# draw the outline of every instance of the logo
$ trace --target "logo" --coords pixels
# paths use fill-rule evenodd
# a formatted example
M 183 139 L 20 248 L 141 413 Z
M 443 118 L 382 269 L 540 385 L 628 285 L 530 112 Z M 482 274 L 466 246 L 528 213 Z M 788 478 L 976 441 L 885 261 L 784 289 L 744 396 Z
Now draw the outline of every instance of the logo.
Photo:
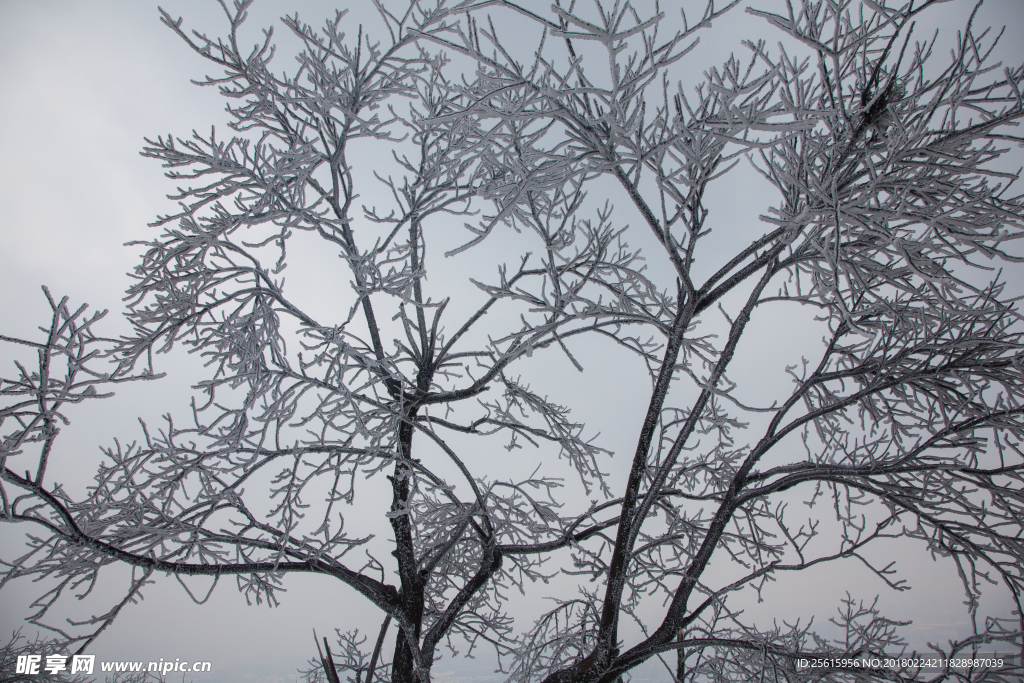
M 95 662 L 95 655 L 73 655 L 70 659 L 70 671 L 68 667 L 69 657 L 64 655 L 49 655 L 45 657 L 45 664 L 42 663 L 44 659 L 42 655 L 18 655 L 16 662 L 16 674 L 35 675 L 42 673 L 55 674 L 67 671 L 72 674 L 80 673 L 88 675 L 93 674 Z

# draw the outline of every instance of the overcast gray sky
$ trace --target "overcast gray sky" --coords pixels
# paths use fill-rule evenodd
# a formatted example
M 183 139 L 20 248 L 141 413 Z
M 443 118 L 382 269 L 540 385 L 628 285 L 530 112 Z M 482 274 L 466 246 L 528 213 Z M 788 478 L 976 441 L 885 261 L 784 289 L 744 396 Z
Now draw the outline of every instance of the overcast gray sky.
M 164 196 L 174 189 L 155 161 L 139 157 L 144 136 L 204 130 L 224 122 L 223 101 L 214 90 L 197 88 L 188 82 L 207 73 L 206 65 L 158 21 L 157 3 L 146 0 L 0 0 L 0 233 L 0 332 L 22 334 L 45 322 L 46 306 L 39 287 L 46 283 L 54 293 L 117 312 L 136 251 L 121 244 L 153 235 L 146 224 L 171 207 Z M 173 579 L 162 579 L 147 592 L 143 604 L 130 607 L 91 649 L 100 659 L 183 659 L 211 661 L 218 675 L 195 680 L 287 680 L 312 653 L 312 628 L 325 635 L 379 619 L 377 612 L 344 587 L 321 578 L 289 578 L 280 608 L 248 607 L 230 582 L 224 582 L 204 606 L 195 606 Z M 176 374 L 156 387 L 124 388 L 115 399 L 75 411 L 60 450 L 62 476 L 70 487 L 84 485 L 95 469 L 99 445 L 132 432 L 136 415 L 156 416 L 186 406 L 196 367 L 184 360 Z M 890 599 L 897 618 L 919 613 L 923 639 L 941 626 L 966 623 L 962 611 L 948 611 L 952 601 L 938 599 L 959 587 L 950 570 L 920 558 L 904 567 L 916 579 L 914 591 Z M 1008 58 L 1024 59 L 1024 1 L 990 0 L 978 21 L 1009 26 Z M 336 3 L 311 0 L 265 0 L 256 4 L 250 27 L 270 25 L 281 14 L 298 10 L 302 18 L 319 25 Z M 218 35 L 225 23 L 214 0 L 166 0 L 161 6 L 194 26 Z M 715 58 L 744 37 L 769 36 L 762 21 L 738 15 L 695 60 Z M 799 596 L 817 592 L 833 602 L 845 590 L 831 569 L 807 573 L 794 587 L 793 613 L 799 613 Z M 26 586 L 24 592 L 0 592 L 0 634 L 19 628 L 34 587 Z M 960 26 L 974 3 L 956 0 L 941 10 L 945 31 Z M 756 215 L 764 209 L 751 194 L 745 204 L 723 194 L 720 218 L 732 211 Z M 5 551 L 17 544 L 18 531 L 0 526 L 0 543 Z M 774 364 L 763 355 L 746 363 L 749 373 Z M 352 16 L 353 23 L 371 4 L 361 1 Z M 770 9 L 777 0 L 754 3 Z

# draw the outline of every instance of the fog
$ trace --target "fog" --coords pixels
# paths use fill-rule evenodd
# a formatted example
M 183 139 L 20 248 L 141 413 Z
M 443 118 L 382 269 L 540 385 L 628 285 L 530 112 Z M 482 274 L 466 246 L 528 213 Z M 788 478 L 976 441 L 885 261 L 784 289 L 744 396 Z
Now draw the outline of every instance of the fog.
M 156 234 L 147 224 L 174 208 L 166 196 L 175 189 L 156 162 L 138 155 L 146 137 L 225 127 L 224 102 L 214 90 L 189 83 L 209 73 L 206 63 L 160 22 L 156 3 L 149 0 L 93 1 L 0 0 L 0 90 L 3 94 L 0 175 L 0 333 L 25 336 L 47 321 L 48 308 L 40 287 L 110 313 L 106 330 L 111 334 L 124 329 L 118 316 L 139 248 L 124 244 Z M 223 579 L 203 605 L 197 605 L 175 578 L 161 576 L 88 650 L 100 660 L 186 659 L 212 662 L 213 673 L 193 675 L 194 681 L 288 681 L 314 655 L 313 630 L 322 636 L 357 627 L 374 637 L 381 613 L 338 581 L 313 576 L 288 576 L 279 606 L 248 605 L 231 580 Z M 947 596 L 962 589 L 954 567 L 893 544 L 887 551 L 900 560 L 900 574 L 914 585 L 911 591 L 893 594 L 863 568 L 827 565 L 779 580 L 770 605 L 749 604 L 749 613 L 764 621 L 799 618 L 808 606 L 835 605 L 848 591 L 868 601 L 879 593 L 890 617 L 915 620 L 907 632 L 917 646 L 969 629 L 968 614 Z M 63 430 L 50 472 L 70 491 L 84 491 L 101 457 L 99 447 L 138 438 L 138 417 L 155 424 L 168 411 L 186 415 L 192 386 L 203 374 L 199 360 L 177 352 L 158 362 L 167 379 L 120 388 L 114 398 L 68 410 L 72 423 Z M 602 374 L 580 376 L 539 356 L 534 387 L 559 389 L 562 402 L 587 404 L 587 397 L 612 394 L 618 401 L 584 407 L 589 433 L 601 433 L 602 445 L 619 455 L 631 450 L 650 386 L 640 361 L 609 364 Z M 782 325 L 792 337 L 819 337 L 815 321 L 795 315 L 792 319 L 756 319 L 731 374 L 747 378 L 745 400 L 770 399 L 772 387 L 785 382 L 784 367 L 799 360 L 800 347 L 779 334 Z M 347 275 L 331 279 L 336 258 L 310 250 L 293 252 L 289 276 L 326 315 L 342 305 L 319 291 L 347 287 Z M 758 217 L 772 201 L 750 171 L 741 202 L 732 186 L 718 186 L 708 201 L 717 225 L 746 225 L 762 231 Z M 772 37 L 763 20 L 739 12 L 688 58 L 701 67 L 720 61 L 745 38 Z M 247 25 L 254 41 L 259 27 L 278 24 L 277 38 L 286 45 L 288 36 L 276 17 L 294 11 L 315 26 L 333 12 L 333 3 L 310 0 L 257 1 Z M 1024 4 L 1016 0 L 988 0 L 976 22 L 1009 27 L 1003 50 L 1008 62 L 1024 60 Z M 0 636 L 19 629 L 32 638 L 36 631 L 24 621 L 39 587 L 23 582 L 0 591 Z M 432 288 L 444 290 L 447 268 L 458 268 L 459 280 L 475 268 L 491 276 L 502 251 L 495 245 L 449 262 L 439 256 L 427 267 Z M 186 25 L 218 36 L 225 25 L 219 6 L 211 0 L 167 0 L 161 4 L 172 16 L 183 16 Z M 479 650 L 477 660 L 444 660 L 433 668 L 438 682 L 497 680 L 492 653 Z M 128 572 L 113 570 L 90 598 L 61 617 L 79 618 L 104 611 L 126 583 Z M 939 10 L 945 32 L 962 26 L 974 3 L 957 0 Z M 16 555 L 26 529 L 0 524 L 0 556 Z M 601 367 L 612 348 L 593 345 L 572 348 L 584 368 Z M 514 594 L 510 610 L 527 621 L 543 607 L 540 589 L 527 600 Z M 374 24 L 371 2 L 359 2 L 349 16 L 352 23 Z M 634 680 L 669 680 L 657 661 L 636 671 Z M 622 455 L 603 464 L 620 483 L 629 463 Z M 205 595 L 211 584 L 207 579 L 189 579 L 185 583 L 195 596 Z M 713 235 L 724 247 L 737 237 L 725 231 Z M 998 611 L 999 593 L 986 593 L 987 607 Z M 6 373 L 12 352 L 0 350 Z

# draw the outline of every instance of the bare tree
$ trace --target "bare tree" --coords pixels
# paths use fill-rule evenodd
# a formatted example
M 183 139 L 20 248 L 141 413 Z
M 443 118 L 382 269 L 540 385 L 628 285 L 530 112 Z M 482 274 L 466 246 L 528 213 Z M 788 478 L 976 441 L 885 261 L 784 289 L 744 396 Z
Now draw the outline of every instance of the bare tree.
M 427 682 L 440 644 L 491 642 L 512 680 L 610 683 L 651 658 L 673 653 L 675 681 L 923 680 L 936 674 L 913 667 L 799 669 L 800 657 L 857 657 L 904 652 L 900 627 L 874 604 L 849 596 L 833 620 L 838 638 L 797 625 L 757 624 L 741 613 L 744 600 L 770 598 L 774 578 L 826 563 L 860 562 L 893 591 L 907 586 L 875 548 L 894 538 L 957 567 L 974 629 L 939 651 L 944 657 L 969 656 L 983 647 L 1021 650 L 1024 589 L 1021 323 L 1017 301 L 994 265 L 1017 263 L 1011 243 L 1024 233 L 1024 201 L 1010 189 L 1017 176 L 999 164 L 1024 113 L 1024 68 L 992 64 L 995 37 L 967 22 L 947 59 L 938 56 L 939 36 L 914 40 L 915 22 L 938 2 L 802 1 L 754 11 L 783 43 L 752 42 L 694 86 L 688 57 L 700 33 L 737 4 L 709 2 L 695 21 L 616 2 L 534 8 L 500 0 L 441 2 L 380 10 L 379 37 L 339 13 L 319 32 L 293 16 L 282 21 L 300 43 L 297 68 L 272 72 L 272 31 L 251 50 L 240 34 L 250 2 L 222 3 L 231 28 L 223 40 L 191 32 L 165 12 L 162 21 L 221 73 L 205 81 L 228 99 L 234 136 L 156 137 L 144 150 L 178 182 L 179 213 L 161 218 L 128 291 L 132 334 L 113 343 L 89 336 L 91 323 L 57 303 L 46 341 L 8 339 L 39 349 L 39 369 L 4 382 L 3 516 L 42 528 L 23 557 L 8 562 L 4 581 L 33 576 L 59 582 L 39 603 L 38 625 L 66 588 L 89 584 L 107 564 L 129 564 L 137 572 L 123 602 L 64 639 L 85 647 L 156 574 L 234 576 L 248 599 L 272 601 L 285 574 L 308 571 L 335 578 L 381 609 L 383 625 L 339 636 L 339 658 L 320 651 L 326 680 Z M 94 395 L 92 385 L 152 376 L 151 355 L 177 345 L 201 356 L 211 371 L 199 387 L 190 424 L 146 428 L 138 444 L 111 447 L 87 497 L 77 501 L 43 478 L 61 404 Z M 640 359 L 651 381 L 641 422 L 614 426 L 636 440 L 624 481 L 601 472 L 611 452 L 562 405 L 521 378 L 556 358 L 586 374 L 579 350 L 595 335 Z M 806 354 L 767 404 L 746 399 L 763 378 L 729 374 L 736 357 L 757 352 L 751 320 L 813 318 L 823 338 L 790 340 Z M 759 226 L 717 226 L 707 193 L 752 165 L 775 193 Z M 322 275 L 335 320 L 299 300 L 282 276 L 292 254 L 310 241 L 337 255 L 351 287 L 341 292 L 334 273 Z M 558 574 L 580 577 L 580 589 L 519 634 L 505 606 L 506 593 Z M 433 295 L 426 275 L 444 270 L 443 256 L 479 253 L 497 239 L 504 254 L 492 279 Z M 390 533 L 391 553 L 351 530 L 353 510 L 379 512 Z M 940 678 L 976 681 L 1016 681 L 1020 668 L 945 667 Z M 497 473 L 494 454 L 503 444 L 518 457 L 524 442 L 539 447 L 520 477 Z M 984 614 L 978 607 L 985 582 L 1009 596 L 1015 616 Z M 363 490 L 384 479 L 390 504 L 376 507 Z M 68 366 L 66 379 L 55 379 L 49 364 L 59 355 Z M 389 658 L 382 649 L 392 620 L 397 625 Z

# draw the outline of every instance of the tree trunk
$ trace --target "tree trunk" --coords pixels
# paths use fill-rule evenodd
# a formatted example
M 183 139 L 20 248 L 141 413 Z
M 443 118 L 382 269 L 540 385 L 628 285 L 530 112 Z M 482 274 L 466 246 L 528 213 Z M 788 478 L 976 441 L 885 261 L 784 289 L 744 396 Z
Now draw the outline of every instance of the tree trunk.
M 407 512 L 410 492 L 410 479 L 412 472 L 410 465 L 413 429 L 411 422 L 416 416 L 413 409 L 399 427 L 400 461 L 396 464 L 392 484 L 393 493 L 392 512 L 406 512 L 392 517 L 391 522 L 395 537 L 396 547 L 393 553 L 397 560 L 401 586 L 401 596 L 404 615 L 413 626 L 412 643 L 409 636 L 400 624 L 396 640 L 392 668 L 392 683 L 427 683 L 417 675 L 413 651 L 418 645 L 424 605 L 424 578 L 420 575 L 414 547 L 411 520 Z

